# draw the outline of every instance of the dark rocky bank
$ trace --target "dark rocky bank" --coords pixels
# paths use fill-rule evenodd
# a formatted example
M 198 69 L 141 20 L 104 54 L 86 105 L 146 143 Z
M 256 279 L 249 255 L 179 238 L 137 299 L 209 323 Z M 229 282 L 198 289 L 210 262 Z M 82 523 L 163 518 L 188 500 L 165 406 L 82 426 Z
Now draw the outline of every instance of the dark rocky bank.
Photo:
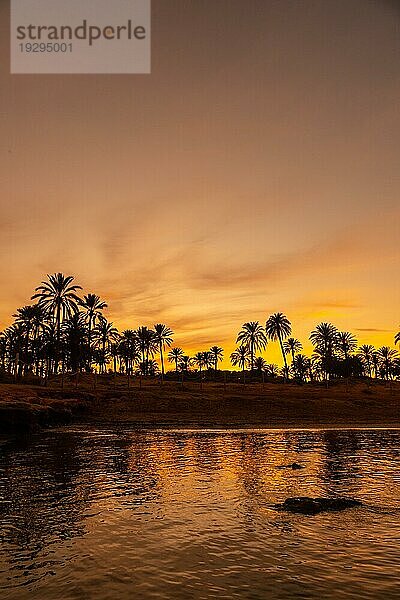
M 362 506 L 362 502 L 351 498 L 331 498 L 294 497 L 290 498 L 287 498 L 283 503 L 274 505 L 276 509 L 289 512 L 310 515 L 314 515 L 322 512 L 331 511 L 342 511 L 346 509 Z

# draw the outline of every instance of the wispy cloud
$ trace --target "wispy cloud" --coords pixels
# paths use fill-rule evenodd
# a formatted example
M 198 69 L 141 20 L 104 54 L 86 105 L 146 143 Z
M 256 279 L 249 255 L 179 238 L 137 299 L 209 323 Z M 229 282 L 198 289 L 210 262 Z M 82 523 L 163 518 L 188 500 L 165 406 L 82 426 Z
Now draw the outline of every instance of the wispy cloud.
M 392 331 L 393 330 L 378 328 L 358 328 L 360 327 L 354 329 L 357 331 L 362 332 L 379 332 L 388 333 Z

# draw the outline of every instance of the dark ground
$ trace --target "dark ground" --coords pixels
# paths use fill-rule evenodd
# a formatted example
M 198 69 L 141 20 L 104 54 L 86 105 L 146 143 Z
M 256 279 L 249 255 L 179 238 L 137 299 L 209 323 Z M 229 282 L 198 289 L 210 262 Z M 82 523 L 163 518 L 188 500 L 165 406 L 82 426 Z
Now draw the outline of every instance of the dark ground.
M 129 390 L 126 377 L 119 376 L 115 382 L 108 376 L 81 375 L 78 382 L 65 380 L 63 390 L 59 379 L 50 383 L 47 387 L 16 384 L 0 384 L 0 432 L 13 433 L 30 431 L 42 427 L 63 424 L 73 421 L 96 423 L 122 423 L 136 426 L 209 427 L 312 428 L 359 427 L 369 426 L 386 427 L 400 427 L 400 381 L 389 384 L 382 382 L 363 383 L 335 382 L 327 390 L 323 384 L 309 384 L 300 386 L 294 383 L 256 383 L 244 385 L 240 383 L 196 383 L 163 382 L 143 381 L 141 388 L 137 380 L 131 381 Z

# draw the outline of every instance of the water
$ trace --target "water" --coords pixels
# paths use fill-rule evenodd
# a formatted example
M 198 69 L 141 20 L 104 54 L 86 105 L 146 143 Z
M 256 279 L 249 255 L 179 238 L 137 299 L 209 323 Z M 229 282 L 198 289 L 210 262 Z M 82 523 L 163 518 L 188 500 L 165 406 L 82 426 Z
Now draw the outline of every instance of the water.
M 72 428 L 47 431 L 18 443 L 2 445 L 0 452 L 0 586 L 2 599 L 56 600 L 109 599 L 285 599 L 400 598 L 400 430 L 284 431 L 204 431 L 136 430 L 125 428 Z M 365 506 L 340 513 L 325 513 L 310 517 L 273 511 L 273 504 L 295 495 L 327 496 L 347 495 L 362 500 Z M 296 461 L 305 467 L 296 471 L 277 467 Z

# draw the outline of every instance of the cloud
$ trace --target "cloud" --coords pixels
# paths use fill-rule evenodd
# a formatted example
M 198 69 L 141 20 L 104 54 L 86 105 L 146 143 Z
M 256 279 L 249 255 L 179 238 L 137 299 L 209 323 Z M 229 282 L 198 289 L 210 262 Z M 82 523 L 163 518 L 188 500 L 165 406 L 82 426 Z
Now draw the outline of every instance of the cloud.
M 355 328 L 356 331 L 363 332 L 380 332 L 387 333 L 393 331 L 389 329 L 373 328 Z

